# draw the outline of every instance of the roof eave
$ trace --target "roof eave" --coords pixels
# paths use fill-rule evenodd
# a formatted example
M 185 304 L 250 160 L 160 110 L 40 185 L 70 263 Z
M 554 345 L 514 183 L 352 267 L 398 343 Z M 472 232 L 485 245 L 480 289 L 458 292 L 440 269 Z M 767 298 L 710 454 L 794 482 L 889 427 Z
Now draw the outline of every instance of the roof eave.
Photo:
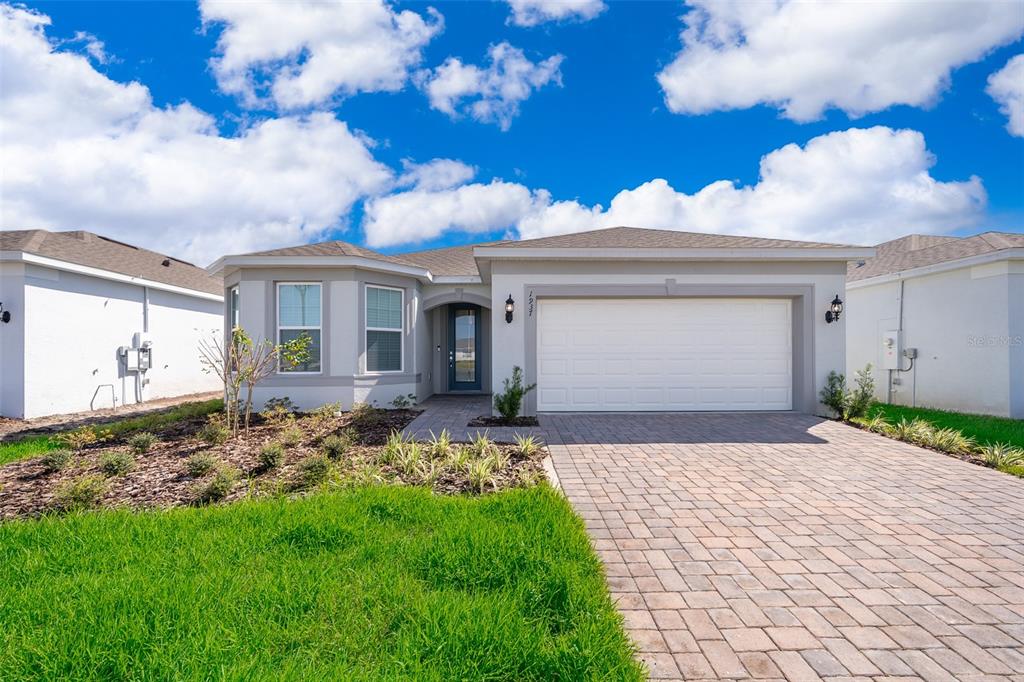
M 732 249 L 720 248 L 694 248 L 672 249 L 650 248 L 556 248 L 514 247 L 478 247 L 474 249 L 474 256 L 478 261 L 483 260 L 649 260 L 653 261 L 696 260 L 757 261 L 761 260 L 838 261 L 854 261 L 873 257 L 876 250 L 872 247 L 763 247 Z
M 254 256 L 236 255 L 220 257 L 206 269 L 213 275 L 226 274 L 236 269 L 246 267 L 349 267 L 373 271 L 405 275 L 431 282 L 435 279 L 427 269 L 418 267 L 367 258 L 359 256 Z

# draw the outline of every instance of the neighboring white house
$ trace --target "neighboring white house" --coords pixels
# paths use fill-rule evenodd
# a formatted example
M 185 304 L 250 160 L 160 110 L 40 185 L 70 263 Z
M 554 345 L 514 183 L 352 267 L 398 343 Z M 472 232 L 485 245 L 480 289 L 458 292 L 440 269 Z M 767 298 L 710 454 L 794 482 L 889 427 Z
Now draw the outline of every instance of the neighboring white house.
M 0 416 L 25 418 L 111 407 L 221 388 L 216 378 L 201 371 L 197 346 L 201 338 L 222 335 L 224 312 L 222 281 L 191 264 L 87 232 L 49 232 L 44 230 L 0 231 Z
M 874 367 L 878 398 L 894 403 L 1024 418 L 1024 234 L 990 232 L 964 238 L 913 234 L 878 246 L 876 256 L 850 266 L 847 280 L 846 323 L 848 356 L 847 371 L 851 374 L 870 362 Z
M 285 340 L 307 333 L 313 340 L 312 358 L 300 367 L 284 368 L 260 387 L 256 402 L 285 395 L 304 409 L 330 402 L 386 402 L 410 393 L 422 400 L 434 393 L 488 393 L 520 366 L 527 382 L 539 385 L 527 398 L 524 412 L 553 411 L 769 410 L 823 411 L 816 398 L 828 372 L 845 368 L 845 316 L 833 325 L 824 320 L 833 298 L 844 295 L 847 263 L 872 256 L 873 249 L 840 245 L 632 228 L 612 228 L 548 238 L 499 242 L 388 256 L 343 242 L 330 242 L 220 258 L 209 270 L 222 276 L 238 321 L 253 337 Z

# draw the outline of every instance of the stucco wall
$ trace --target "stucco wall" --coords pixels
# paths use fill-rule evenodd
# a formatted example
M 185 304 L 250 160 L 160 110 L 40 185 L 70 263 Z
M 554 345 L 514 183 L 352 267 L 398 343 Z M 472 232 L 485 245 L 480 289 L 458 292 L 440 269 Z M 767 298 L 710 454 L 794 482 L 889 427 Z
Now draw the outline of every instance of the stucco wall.
M 0 263 L 0 300 L 3 304 L 3 309 L 11 312 L 11 321 L 6 324 L 0 323 L 0 415 L 11 417 L 22 417 L 24 413 L 24 341 L 25 325 L 23 285 L 24 267 L 21 263 Z
M 1011 396 L 1021 396 L 1024 373 L 1013 371 L 1010 358 L 1020 363 L 1020 344 L 1022 311 L 1020 305 L 1022 274 L 1009 275 L 1007 261 L 905 279 L 903 287 L 903 346 L 919 349 L 913 371 L 894 373 L 901 382 L 893 387 L 891 400 L 895 403 L 1007 416 L 1022 416 L 1019 405 L 1011 410 Z M 870 363 L 875 366 L 876 396 L 885 401 L 888 372 L 882 369 L 882 332 L 899 328 L 900 282 L 894 281 L 848 289 L 846 313 L 847 321 L 848 374 Z M 1015 315 L 1010 312 L 1011 286 L 1015 289 L 1017 311 Z M 902 367 L 909 368 L 910 361 L 902 358 Z
M 301 409 L 311 409 L 327 403 L 340 402 L 345 410 L 355 403 L 364 402 L 386 405 L 397 397 L 412 394 L 422 401 L 431 394 L 430 330 L 424 313 L 419 282 L 414 278 L 347 268 L 245 268 L 226 279 L 225 286 L 239 285 L 240 325 L 255 339 L 276 339 L 276 283 L 293 281 L 322 283 L 321 359 L 322 370 L 318 375 L 279 373 L 262 382 L 254 396 L 258 408 L 267 400 L 286 396 Z M 405 323 L 403 372 L 388 374 L 368 374 L 365 369 L 365 288 L 368 283 L 398 288 L 404 291 Z
M 144 287 L 34 266 L 26 266 L 23 319 L 25 323 L 24 370 L 25 399 L 22 417 L 32 417 L 102 408 L 159 398 L 219 389 L 218 379 L 201 371 L 197 346 L 201 336 L 221 334 L 222 303 L 150 288 L 149 331 L 153 341 L 153 368 L 145 374 L 149 381 L 138 395 L 133 374 L 125 373 L 117 354 L 119 346 L 131 346 L 133 333 L 143 331 Z
M 827 326 L 822 316 L 836 293 L 843 295 L 845 284 L 845 264 L 826 262 L 802 263 L 659 263 L 637 262 L 537 262 L 495 261 L 492 267 L 492 309 L 501 310 L 510 291 L 517 304 L 513 323 L 506 323 L 503 315 L 493 315 L 491 325 L 494 352 L 492 360 L 492 386 L 499 387 L 516 365 L 527 369 L 528 318 L 537 311 L 530 311 L 530 292 L 532 287 L 559 285 L 592 285 L 606 291 L 616 286 L 661 285 L 668 291 L 667 280 L 683 287 L 694 285 L 724 287 L 743 285 L 766 285 L 810 288 L 810 338 L 800 338 L 809 358 L 798 371 L 807 372 L 816 395 L 830 370 L 842 370 L 846 365 L 844 322 Z M 805 409 L 824 413 L 814 397 Z M 532 382 L 536 378 L 528 375 L 525 380 Z M 793 409 L 803 409 L 795 403 Z

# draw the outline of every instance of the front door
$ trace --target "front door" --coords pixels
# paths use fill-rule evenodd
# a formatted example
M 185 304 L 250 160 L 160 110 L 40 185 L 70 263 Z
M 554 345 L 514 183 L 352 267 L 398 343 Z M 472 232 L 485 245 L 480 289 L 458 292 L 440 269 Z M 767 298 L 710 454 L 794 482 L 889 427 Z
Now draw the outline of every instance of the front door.
M 480 336 L 480 307 L 470 304 L 451 304 L 449 308 L 449 358 L 449 391 L 468 391 L 481 389 Z

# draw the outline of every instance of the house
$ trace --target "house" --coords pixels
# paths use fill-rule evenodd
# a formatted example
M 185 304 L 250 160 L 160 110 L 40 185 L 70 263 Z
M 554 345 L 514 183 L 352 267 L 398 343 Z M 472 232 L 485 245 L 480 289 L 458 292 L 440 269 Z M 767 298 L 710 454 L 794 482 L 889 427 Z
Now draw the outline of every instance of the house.
M 1024 418 L 1024 234 L 989 232 L 968 237 L 911 235 L 878 245 L 875 256 L 849 265 L 847 281 L 847 323 L 848 373 L 873 364 L 878 399 L 894 403 Z
M 223 334 L 223 283 L 192 264 L 85 231 L 59 232 L 28 230 L 0 231 L 0 416 L 26 418 L 112 407 L 221 388 L 217 379 L 201 370 L 197 347 L 200 338 Z
M 871 257 L 872 249 L 829 244 L 620 227 L 538 239 L 494 242 L 389 256 L 339 241 L 221 257 L 209 270 L 224 277 L 230 317 L 255 337 L 288 340 L 304 333 L 313 339 L 311 359 L 297 367 L 283 367 L 260 387 L 257 402 L 286 395 L 303 409 L 333 401 L 387 404 L 397 396 L 411 394 L 422 400 L 433 394 L 499 391 L 515 365 L 522 367 L 527 381 L 539 385 L 527 398 L 524 412 L 551 411 L 782 410 L 818 412 L 817 394 L 829 371 L 845 368 L 844 320 L 832 325 L 824 320 L 833 298 L 843 296 L 847 262 Z

